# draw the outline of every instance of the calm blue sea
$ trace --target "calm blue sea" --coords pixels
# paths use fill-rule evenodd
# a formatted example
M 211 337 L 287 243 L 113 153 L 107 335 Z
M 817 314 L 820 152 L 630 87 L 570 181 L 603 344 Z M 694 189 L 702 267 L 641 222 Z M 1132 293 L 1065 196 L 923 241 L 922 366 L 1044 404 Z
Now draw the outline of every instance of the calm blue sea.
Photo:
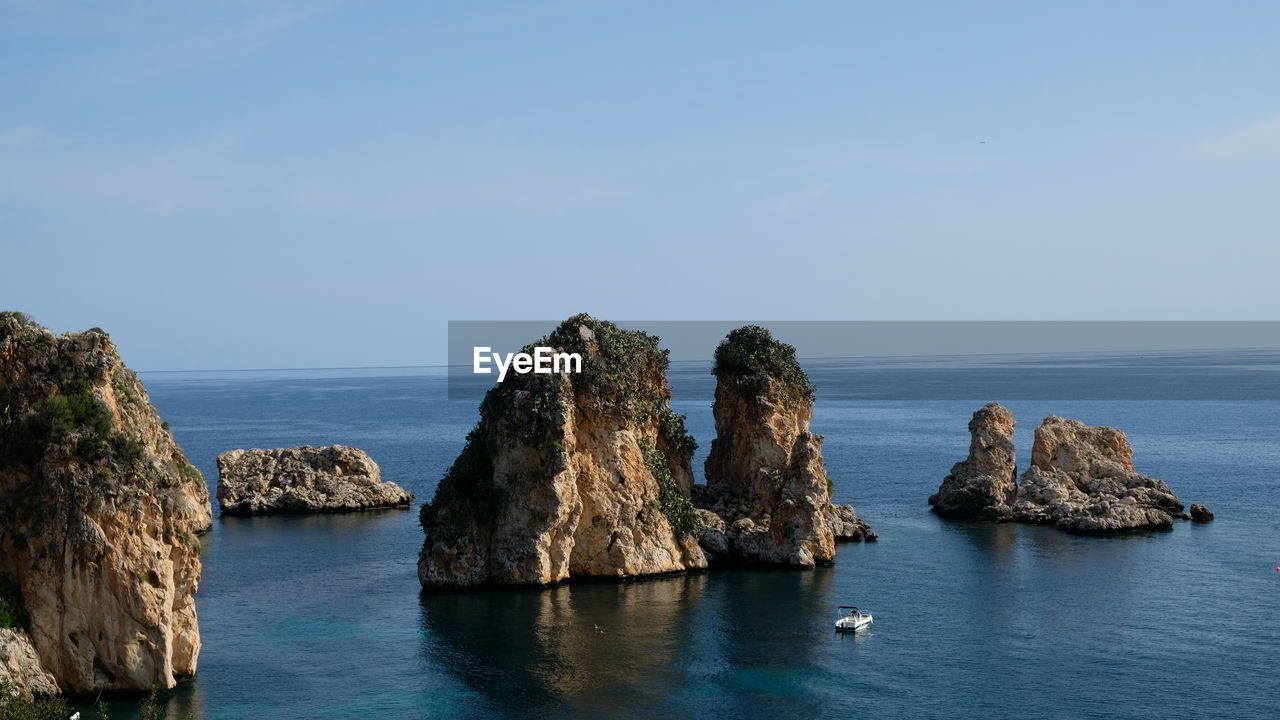
M 198 676 L 166 697 L 172 715 L 231 720 L 262 718 L 654 717 L 1087 718 L 1272 718 L 1280 716 L 1280 515 L 1280 402 L 1251 400 L 1032 400 L 1004 385 L 1008 397 L 983 395 L 979 380 L 972 400 L 938 400 L 929 387 L 954 386 L 952 376 L 933 368 L 903 368 L 916 390 L 880 392 L 858 364 L 826 361 L 808 367 L 820 393 L 812 428 L 826 436 L 825 454 L 841 502 L 850 502 L 882 535 L 879 543 L 842 546 L 836 566 L 813 571 L 737 570 L 623 583 L 588 583 L 550 589 L 439 595 L 421 593 L 414 567 L 422 536 L 413 510 L 306 517 L 218 518 L 205 540 L 204 579 L 197 598 L 204 646 Z M 217 453 L 236 448 L 342 443 L 368 450 L 390 479 L 427 500 L 475 419 L 476 403 L 445 400 L 445 375 L 428 369 L 143 374 L 152 399 L 214 491 Z M 1114 538 L 1080 538 L 1046 528 L 941 521 L 929 513 L 925 500 L 967 448 L 966 424 L 972 411 L 988 400 L 1005 400 L 1019 421 L 1018 449 L 1025 468 L 1035 425 L 1049 412 L 1125 429 L 1135 448 L 1138 469 L 1165 480 L 1187 502 L 1204 502 L 1219 516 L 1214 523 Z M 704 365 L 676 365 L 671 373 L 678 407 L 701 445 L 696 472 L 714 433 L 710 405 L 713 385 Z M 874 629 L 855 636 L 834 635 L 835 606 L 853 603 L 875 614 Z M 1134 373 L 1098 374 L 1093 367 L 1089 398 L 1129 397 Z M 1067 386 L 1084 370 L 1067 365 L 1053 370 Z M 1209 382 L 1230 385 L 1232 375 L 1218 366 Z

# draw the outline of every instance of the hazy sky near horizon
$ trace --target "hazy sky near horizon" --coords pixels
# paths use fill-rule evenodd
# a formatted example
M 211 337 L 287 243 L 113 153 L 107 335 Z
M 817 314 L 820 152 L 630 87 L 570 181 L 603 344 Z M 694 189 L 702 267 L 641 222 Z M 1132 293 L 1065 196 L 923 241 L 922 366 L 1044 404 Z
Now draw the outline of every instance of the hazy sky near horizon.
M 1265 2 L 886 3 L 296 2 L 122 3 L 0 2 L 0 309 L 22 309 L 57 331 L 106 327 L 138 370 L 437 364 L 443 362 L 447 319 L 559 319 L 578 312 L 619 319 L 1280 319 L 1280 82 L 1280 4 Z

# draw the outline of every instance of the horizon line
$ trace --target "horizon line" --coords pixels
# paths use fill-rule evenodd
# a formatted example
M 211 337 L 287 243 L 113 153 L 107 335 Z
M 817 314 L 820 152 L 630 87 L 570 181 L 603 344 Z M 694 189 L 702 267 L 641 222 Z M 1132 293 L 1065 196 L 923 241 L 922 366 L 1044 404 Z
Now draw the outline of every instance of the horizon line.
M 1280 346 L 1247 346 L 1239 347 L 1167 348 L 1143 350 L 1095 350 L 992 353 L 946 353 L 903 355 L 859 355 L 811 356 L 797 357 L 801 361 L 857 359 L 940 358 L 951 357 L 1062 356 L 1095 355 L 1137 355 L 1141 357 L 1147 354 L 1198 352 L 1280 351 Z M 467 367 L 467 364 L 425 364 L 421 365 L 379 365 L 231 368 L 161 369 L 136 370 L 135 372 L 156 373 L 275 372 L 307 370 L 376 370 L 421 369 Z M 708 363 L 712 358 L 672 360 L 669 363 Z

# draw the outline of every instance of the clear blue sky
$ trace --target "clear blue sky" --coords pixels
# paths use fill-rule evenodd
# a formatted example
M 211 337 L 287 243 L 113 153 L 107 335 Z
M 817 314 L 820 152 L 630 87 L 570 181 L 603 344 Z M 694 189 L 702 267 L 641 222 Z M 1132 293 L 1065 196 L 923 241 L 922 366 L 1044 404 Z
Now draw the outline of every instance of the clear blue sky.
M 330 2 L 0 3 L 0 307 L 25 310 L 56 331 L 106 327 L 136 369 L 161 369 L 431 364 L 443 362 L 447 319 L 543 319 L 584 311 L 617 319 L 1280 319 L 1280 42 L 1280 4 L 1272 2 L 870 3 Z

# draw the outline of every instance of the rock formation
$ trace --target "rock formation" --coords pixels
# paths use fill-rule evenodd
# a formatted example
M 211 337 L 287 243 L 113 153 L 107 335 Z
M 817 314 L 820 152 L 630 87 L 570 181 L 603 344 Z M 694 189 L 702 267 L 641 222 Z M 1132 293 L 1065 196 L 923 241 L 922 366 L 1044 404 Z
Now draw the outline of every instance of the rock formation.
M 969 453 L 966 459 L 955 464 L 937 492 L 928 501 L 934 512 L 942 517 L 956 519 L 971 519 L 1006 520 L 1011 518 L 1018 491 L 1017 480 L 1016 455 L 1013 440 L 1015 422 L 1011 412 L 998 403 L 990 403 L 975 412 L 968 426 L 971 436 Z
M 1190 507 L 1190 519 L 1194 522 L 1209 522 L 1214 519 L 1214 515 L 1207 507 L 1202 504 L 1192 504 Z
M 796 360 L 794 347 L 776 341 L 765 328 L 749 326 L 732 331 L 716 350 L 714 372 L 717 378 L 714 412 L 717 435 L 705 464 L 707 485 L 700 495 L 706 529 L 702 536 L 703 548 L 713 555 L 743 561 L 808 567 L 833 561 L 837 527 L 846 538 L 874 539 L 875 535 L 858 518 L 851 507 L 833 508 L 830 503 L 832 486 L 825 469 L 821 449 L 822 437 L 809 431 L 815 391 Z
M 211 516 L 207 490 L 200 472 L 190 465 L 157 414 L 136 375 L 124 366 L 112 341 L 100 330 L 57 336 L 16 312 L 0 314 L 0 573 L 14 586 L 29 638 L 40 661 L 63 691 L 80 693 L 172 687 L 178 677 L 195 673 L 200 641 L 193 598 L 201 572 L 197 534 L 210 528 Z
M 386 507 L 407 507 L 415 496 L 394 483 L 381 481 L 380 469 L 372 459 L 361 450 L 340 445 L 322 447 L 305 446 L 270 450 L 235 450 L 222 453 L 217 459 L 219 474 L 217 497 L 223 513 L 238 515 L 277 513 L 334 512 Z
M 583 314 L 567 320 L 536 344 L 582 355 L 581 373 L 510 374 L 482 400 L 478 425 L 420 516 L 426 536 L 417 571 L 426 588 L 457 588 L 490 585 L 543 585 L 577 577 L 626 577 L 703 568 L 707 561 L 696 540 L 702 526 L 689 498 L 692 482 L 691 459 L 695 444 L 669 406 L 666 352 L 651 335 L 626 331 Z
M 1014 420 L 1012 414 L 1000 404 L 990 403 L 976 412 L 968 425 L 972 436 L 968 458 L 956 464 L 928 503 L 942 517 L 962 519 L 1011 520 L 1054 525 L 1066 530 L 1083 533 L 1104 533 L 1145 528 L 1167 527 L 1182 516 L 1183 505 L 1165 483 L 1134 471 L 1132 448 L 1123 432 L 1111 427 L 1090 427 L 1080 422 L 1051 415 L 1036 429 L 1031 464 L 1018 485 L 1013 440 Z
M 27 633 L 19 628 L 1 628 L 0 633 L 0 686 L 8 685 L 25 698 L 30 699 L 34 694 L 45 695 L 55 695 L 60 692 L 56 679 L 45 669 Z
M 1083 533 L 1102 533 L 1169 526 L 1182 516 L 1183 505 L 1165 483 L 1134 471 L 1132 448 L 1123 432 L 1111 427 L 1089 427 L 1080 422 L 1049 415 L 1035 432 L 1031 466 L 1017 483 L 1013 438 L 1014 420 L 1012 414 L 1000 404 L 990 403 L 976 412 L 968 425 L 972 436 L 968 458 L 955 465 L 929 503 L 940 516 L 959 519 L 1013 520 L 1031 523 L 1052 524 L 1066 530 Z
M 870 525 L 858 516 L 853 506 L 845 504 L 829 504 L 826 509 L 827 518 L 832 527 L 836 542 L 871 541 L 876 541 L 880 535 L 871 529 Z
M 1132 463 L 1133 449 L 1123 431 L 1108 427 L 1090 427 L 1078 421 L 1049 415 L 1036 430 L 1030 467 L 1022 478 L 1014 514 L 1017 519 L 1025 522 L 1052 523 L 1063 529 L 1085 533 L 1102 533 L 1136 529 L 1166 527 L 1182 517 L 1183 505 L 1164 482 L 1136 472 Z

